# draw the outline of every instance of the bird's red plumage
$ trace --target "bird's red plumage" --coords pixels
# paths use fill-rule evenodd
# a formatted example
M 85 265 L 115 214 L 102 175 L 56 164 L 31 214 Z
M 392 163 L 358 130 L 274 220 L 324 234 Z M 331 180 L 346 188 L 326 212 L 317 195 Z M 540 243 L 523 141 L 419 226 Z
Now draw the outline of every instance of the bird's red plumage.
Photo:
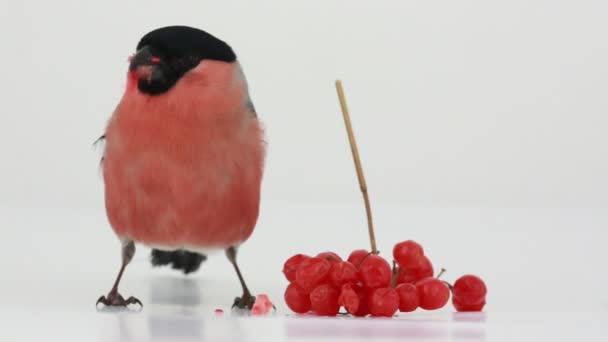
M 128 77 L 126 90 L 106 129 L 106 143 L 103 166 L 106 208 L 110 224 L 119 237 L 154 246 L 195 249 L 222 248 L 240 244 L 250 236 L 256 224 L 259 211 L 260 189 L 265 154 L 262 127 L 248 105 L 247 85 L 238 63 L 203 61 L 180 79 L 170 91 L 158 96 L 145 95 L 137 90 L 137 77 Z

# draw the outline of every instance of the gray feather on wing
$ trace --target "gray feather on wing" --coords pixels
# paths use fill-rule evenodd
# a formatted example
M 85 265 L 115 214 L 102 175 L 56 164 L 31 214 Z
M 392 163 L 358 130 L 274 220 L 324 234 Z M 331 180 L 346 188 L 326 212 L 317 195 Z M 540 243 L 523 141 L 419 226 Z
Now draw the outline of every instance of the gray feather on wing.
M 254 117 L 257 117 L 257 111 L 256 113 L 255 107 L 251 99 L 252 98 L 247 97 L 246 107 L 248 108 Z

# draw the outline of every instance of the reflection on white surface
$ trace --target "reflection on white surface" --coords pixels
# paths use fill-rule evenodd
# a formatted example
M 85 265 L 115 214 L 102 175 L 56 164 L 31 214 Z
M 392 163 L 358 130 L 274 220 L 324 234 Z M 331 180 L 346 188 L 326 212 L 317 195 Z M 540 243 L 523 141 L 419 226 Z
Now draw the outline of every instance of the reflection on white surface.
M 521 314 L 515 313 L 487 314 L 488 320 L 459 320 L 449 315 L 414 315 L 407 318 L 385 319 L 333 318 L 329 319 L 284 317 L 250 318 L 226 316 L 216 317 L 194 313 L 178 313 L 153 308 L 139 313 L 101 313 L 51 312 L 31 313 L 17 312 L 0 314 L 1 321 L 11 323 L 3 326 L 0 332 L 1 341 L 31 341 L 50 340 L 60 337 L 62 341 L 214 341 L 411 341 L 571 341 L 583 338 L 584 341 L 605 341 L 606 335 L 605 323 L 608 317 L 605 313 L 575 313 L 559 314 L 538 312 Z
M 195 298 L 201 282 L 197 279 L 184 279 L 178 280 L 165 277 L 154 278 L 150 296 L 142 298 L 148 303 L 143 310 L 104 310 L 94 311 L 90 307 L 68 311 L 57 308 L 27 308 L 0 311 L 0 321 L 5 323 L 0 330 L 0 341 L 38 341 L 60 336 L 62 341 L 271 341 L 501 341 L 571 341 L 584 335 L 585 341 L 605 341 L 608 316 L 606 312 L 529 312 L 453 313 L 446 311 L 403 314 L 391 319 L 381 318 L 354 318 L 350 317 L 320 318 L 307 315 L 300 316 L 278 312 L 267 317 L 245 317 L 241 314 L 228 311 L 219 317 L 213 313 L 214 308 L 202 303 L 193 306 L 184 299 Z M 155 291 L 168 286 L 173 290 L 154 300 Z
M 511 312 L 455 313 L 447 311 L 401 314 L 394 318 L 355 318 L 351 317 L 321 318 L 308 315 L 296 315 L 280 312 L 264 317 L 245 317 L 240 313 L 225 312 L 221 317 L 214 313 L 214 307 L 204 304 L 192 305 L 187 299 L 197 300 L 202 279 L 177 279 L 164 276 L 150 278 L 151 290 L 144 299 L 147 304 L 143 310 L 92 310 L 90 306 L 76 310 L 64 310 L 52 307 L 42 308 L 25 307 L 11 310 L 0 309 L 0 321 L 4 323 L 0 331 L 0 341 L 39 341 L 61 337 L 61 341 L 123 341 L 127 342 L 152 341 L 364 341 L 532 341 L 571 341 L 584 336 L 584 341 L 605 341 L 608 315 L 605 311 L 591 312 Z
M 240 263 L 254 293 L 267 293 L 277 306 L 277 312 L 268 317 L 247 317 L 229 310 L 235 296 L 240 294 L 238 281 L 223 253 L 210 256 L 197 273 L 187 276 L 167 268 L 151 268 L 148 249 L 139 246 L 134 260 L 128 267 L 120 287 L 122 295 L 139 297 L 144 304 L 143 310 L 95 310 L 95 299 L 108 291 L 116 275 L 120 261 L 120 246 L 108 227 L 102 212 L 40 209 L 34 212 L 24 209 L 0 209 L 0 226 L 4 228 L 0 288 L 0 341 L 114 341 L 498 341 L 572 341 L 584 337 L 585 341 L 608 341 L 605 325 L 608 320 L 607 274 L 601 271 L 608 256 L 605 246 L 608 210 L 564 209 L 517 210 L 509 209 L 416 209 L 376 205 L 377 235 L 382 254 L 396 241 L 406 238 L 419 239 L 436 265 L 448 267 L 446 279 L 451 280 L 465 272 L 475 272 L 488 282 L 488 305 L 485 314 L 454 313 L 450 305 L 436 312 L 418 311 L 391 319 L 321 318 L 293 315 L 286 308 L 282 298 L 286 282 L 280 272 L 284 260 L 295 252 L 314 253 L 331 249 L 343 255 L 354 249 L 366 246 L 365 221 L 353 214 L 360 206 L 320 206 L 267 208 L 258 229 L 241 251 Z M 226 312 L 219 317 L 213 312 L 219 307 Z M 343 239 L 346 230 L 350 239 Z
M 185 277 L 181 279 L 177 278 L 166 278 L 156 277 L 149 282 L 150 286 L 150 303 L 162 305 L 162 304 L 175 305 L 189 307 L 195 307 L 201 305 L 201 289 L 199 285 L 199 281 L 195 279 Z

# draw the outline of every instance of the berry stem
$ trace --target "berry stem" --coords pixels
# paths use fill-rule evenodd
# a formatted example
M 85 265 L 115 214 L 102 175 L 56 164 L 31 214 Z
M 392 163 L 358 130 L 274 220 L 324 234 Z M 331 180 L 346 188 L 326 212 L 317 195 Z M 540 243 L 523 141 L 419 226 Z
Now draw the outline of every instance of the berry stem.
M 446 271 L 446 269 L 445 268 L 441 268 L 440 272 L 437 274 L 436 278 L 439 279 Z
M 373 255 L 373 253 L 370 253 L 368 254 L 363 258 L 361 260 L 358 264 L 359 265 L 355 265 L 357 270 L 359 270 L 361 265 L 362 265 L 365 260 L 371 255 Z
M 364 200 L 367 218 L 369 235 L 371 247 L 371 253 L 377 255 L 378 251 L 376 245 L 376 241 L 373 226 L 371 207 L 365 179 L 356 142 L 353 131 L 349 113 L 341 81 L 340 80 L 336 80 L 335 84 L 345 124 L 356 169 L 361 192 Z
M 446 281 L 441 281 L 451 290 L 449 291 L 453 292 L 453 285 Z
M 397 266 L 395 260 L 393 260 L 392 265 L 392 276 L 390 284 L 390 288 L 395 288 L 397 285 L 398 280 L 402 270 L 401 268 Z

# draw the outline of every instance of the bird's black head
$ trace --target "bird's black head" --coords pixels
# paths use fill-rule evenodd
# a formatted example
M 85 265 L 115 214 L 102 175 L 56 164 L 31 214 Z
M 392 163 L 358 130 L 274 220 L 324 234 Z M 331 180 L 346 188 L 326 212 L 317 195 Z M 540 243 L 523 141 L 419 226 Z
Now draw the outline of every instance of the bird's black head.
M 151 95 L 158 95 L 167 92 L 186 73 L 195 67 L 203 60 L 207 59 L 228 62 L 234 62 L 237 57 L 229 45 L 208 33 L 198 29 L 184 26 L 170 26 L 157 29 L 148 33 L 142 37 L 136 48 L 137 52 L 131 57 L 129 71 L 137 75 L 137 86 L 141 92 Z

